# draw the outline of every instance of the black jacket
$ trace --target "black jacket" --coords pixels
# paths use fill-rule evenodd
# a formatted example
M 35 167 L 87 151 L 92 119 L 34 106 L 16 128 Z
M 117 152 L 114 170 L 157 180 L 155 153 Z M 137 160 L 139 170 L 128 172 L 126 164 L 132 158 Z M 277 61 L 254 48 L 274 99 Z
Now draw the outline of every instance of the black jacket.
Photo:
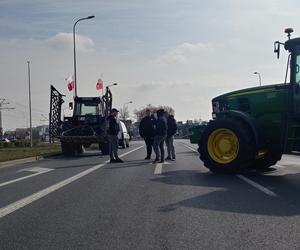
M 165 117 L 163 116 L 159 116 L 157 120 L 156 119 L 155 128 L 155 135 L 158 136 L 167 136 L 167 121 Z
M 141 137 L 145 138 L 149 138 L 154 137 L 154 125 L 155 119 L 152 117 L 145 116 L 141 121 L 139 127 L 139 132 Z
M 108 131 L 107 131 L 109 135 L 118 135 L 118 134 L 120 130 L 119 124 L 117 122 L 116 118 L 114 116 L 110 115 L 107 119 L 109 123 L 108 125 L 109 125 Z
M 168 128 L 167 132 L 167 136 L 170 137 L 174 135 L 175 133 L 176 135 L 177 129 L 177 124 L 175 119 L 173 118 L 168 118 L 167 123 Z

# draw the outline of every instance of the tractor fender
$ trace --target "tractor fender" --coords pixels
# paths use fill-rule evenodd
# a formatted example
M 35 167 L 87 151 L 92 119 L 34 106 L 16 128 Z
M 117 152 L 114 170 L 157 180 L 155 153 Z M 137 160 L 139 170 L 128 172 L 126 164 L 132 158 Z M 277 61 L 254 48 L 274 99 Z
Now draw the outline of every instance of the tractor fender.
M 226 110 L 228 111 L 223 111 L 221 112 L 216 114 L 216 117 L 230 117 L 241 120 L 247 124 L 251 130 L 253 134 L 255 141 L 256 146 L 257 148 L 261 148 L 265 146 L 266 142 L 266 140 L 262 129 L 253 117 L 247 113 L 235 110 Z
M 199 144 L 201 140 L 201 137 L 206 127 L 207 126 L 203 124 L 201 125 L 195 126 L 191 128 L 189 128 L 189 135 L 190 143 L 195 144 Z

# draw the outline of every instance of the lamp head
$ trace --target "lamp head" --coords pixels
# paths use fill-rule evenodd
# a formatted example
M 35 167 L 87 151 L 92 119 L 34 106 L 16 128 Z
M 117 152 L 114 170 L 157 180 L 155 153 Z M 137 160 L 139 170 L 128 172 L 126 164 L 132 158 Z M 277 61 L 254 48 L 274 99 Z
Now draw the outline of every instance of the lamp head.
M 95 16 L 93 15 L 91 16 L 86 17 L 89 19 L 95 18 Z

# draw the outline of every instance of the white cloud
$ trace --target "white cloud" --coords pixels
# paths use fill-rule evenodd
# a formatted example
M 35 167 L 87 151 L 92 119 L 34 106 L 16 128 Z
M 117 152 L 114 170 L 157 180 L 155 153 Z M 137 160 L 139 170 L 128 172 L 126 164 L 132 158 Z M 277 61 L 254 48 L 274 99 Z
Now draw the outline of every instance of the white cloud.
M 65 49 L 66 48 L 73 48 L 73 34 L 71 33 L 57 33 L 56 35 L 52 37 L 47 40 L 47 44 L 55 48 Z M 78 35 L 77 33 L 76 38 L 76 50 L 78 51 L 87 52 L 94 51 L 94 42 L 91 38 L 84 36 Z
M 173 64 L 186 64 L 201 56 L 206 55 L 214 51 L 213 47 L 211 45 L 202 43 L 190 43 L 184 42 L 186 43 L 181 44 L 174 48 L 168 51 L 159 58 L 158 61 L 159 63 L 168 65 Z

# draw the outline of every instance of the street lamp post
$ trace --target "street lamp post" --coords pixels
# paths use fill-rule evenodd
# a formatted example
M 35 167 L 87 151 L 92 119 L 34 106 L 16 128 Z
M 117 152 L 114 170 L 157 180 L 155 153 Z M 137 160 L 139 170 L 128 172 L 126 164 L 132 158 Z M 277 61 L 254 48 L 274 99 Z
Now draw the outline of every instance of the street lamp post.
M 126 104 L 130 104 L 134 102 L 132 101 L 130 101 L 123 104 L 123 120 L 126 121 L 125 107 Z
M 259 78 L 259 86 L 261 86 L 261 74 L 258 72 L 254 72 L 254 74 L 257 74 Z
M 77 95 L 77 83 L 76 66 L 76 55 L 75 38 L 75 28 L 77 23 L 83 20 L 91 19 L 95 17 L 96 16 L 89 16 L 87 17 L 78 19 L 74 24 L 73 27 L 73 41 L 74 57 L 74 84 L 75 98 Z
M 112 104 L 111 93 L 109 89 L 109 87 L 118 85 L 118 83 L 113 83 L 106 86 L 106 92 L 104 96 L 103 96 L 105 104 L 105 117 L 107 117 L 112 107 L 111 106 Z
M 30 146 L 32 149 L 33 144 L 32 129 L 32 120 L 31 105 L 31 89 L 30 68 L 30 61 L 27 61 L 28 71 L 28 77 L 29 93 L 29 109 L 30 125 Z
M 108 88 L 112 86 L 117 86 L 119 84 L 117 83 L 113 83 L 111 84 L 106 86 L 106 88 Z

